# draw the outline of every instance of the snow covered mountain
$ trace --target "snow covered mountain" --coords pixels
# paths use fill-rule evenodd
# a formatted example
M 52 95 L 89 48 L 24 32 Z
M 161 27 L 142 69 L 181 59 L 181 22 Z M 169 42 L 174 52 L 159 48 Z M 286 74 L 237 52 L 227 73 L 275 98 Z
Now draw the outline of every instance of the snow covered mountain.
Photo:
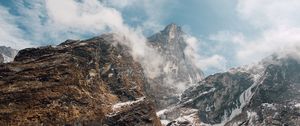
M 0 63 L 1 63 L 5 62 L 4 63 L 13 61 L 13 60 L 16 55 L 18 51 L 9 47 L 4 46 L 0 46 Z
M 265 59 L 258 64 L 251 66 L 246 66 L 231 70 L 224 73 L 220 73 L 209 76 L 195 86 L 188 89 L 182 94 L 180 103 L 170 107 L 157 113 L 161 118 L 163 123 L 172 126 L 182 125 L 203 126 L 215 125 L 238 126 L 252 126 L 275 125 L 287 125 L 296 126 L 300 125 L 300 110 L 299 106 L 300 100 L 300 65 L 298 60 L 291 58 L 279 58 L 276 56 L 272 56 Z
M 178 102 L 178 94 L 181 94 L 185 89 L 201 80 L 203 76 L 202 70 L 196 67 L 196 66 L 185 53 L 185 48 L 186 50 L 187 44 L 185 38 L 186 34 L 182 31 L 181 27 L 174 24 L 170 24 L 163 30 L 155 34 L 148 38 L 150 46 L 157 50 L 162 57 L 165 61 L 164 65 L 160 66 L 161 72 L 159 77 L 153 79 L 149 79 L 150 86 L 148 90 L 151 94 L 153 94 L 157 104 L 158 108 L 163 108 L 174 103 Z

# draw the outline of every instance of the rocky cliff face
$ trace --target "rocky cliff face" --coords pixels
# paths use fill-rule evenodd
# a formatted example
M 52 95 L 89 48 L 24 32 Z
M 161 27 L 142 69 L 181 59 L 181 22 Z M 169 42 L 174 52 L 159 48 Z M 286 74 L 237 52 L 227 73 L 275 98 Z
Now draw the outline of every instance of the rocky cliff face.
M 161 71 L 161 75 L 159 77 L 149 80 L 150 85 L 149 92 L 154 95 L 158 108 L 164 108 L 167 106 L 178 102 L 178 96 L 188 87 L 196 83 L 201 80 L 203 76 L 202 71 L 193 64 L 185 53 L 185 50 L 187 46 L 185 39 L 186 34 L 182 31 L 180 27 L 174 24 L 169 24 L 165 29 L 158 33 L 148 38 L 149 43 L 152 47 L 158 51 L 165 61 L 164 65 L 160 66 Z
M 9 47 L 1 46 L 0 47 L 0 63 L 4 63 L 13 61 L 13 60 L 16 55 L 18 51 Z
M 258 84 L 253 88 L 252 97 L 247 105 L 243 109 L 242 114 L 234 118 L 226 125 L 232 125 L 236 124 L 241 125 L 255 125 L 259 126 L 268 125 L 281 125 L 296 126 L 300 125 L 300 61 L 292 58 L 286 58 L 278 59 L 277 57 L 273 57 L 272 60 L 274 62 L 266 66 L 265 70 L 260 79 Z
M 55 47 L 50 46 L 37 48 L 32 48 L 21 50 L 16 57 L 14 62 L 0 65 L 0 124 L 3 125 L 108 125 L 115 126 L 119 125 L 138 126 L 146 125 L 153 126 L 159 126 L 160 122 L 155 113 L 154 104 L 145 97 L 144 87 L 147 83 L 141 65 L 133 60 L 126 47 L 122 46 L 116 42 L 112 34 L 102 35 L 102 36 L 82 41 L 69 40 Z
M 291 58 L 278 58 L 277 56 L 273 56 L 266 59 L 257 65 L 249 67 L 242 67 L 237 69 L 233 69 L 228 72 L 209 76 L 199 83 L 198 85 L 186 90 L 182 95 L 180 103 L 165 110 L 158 112 L 158 114 L 165 124 L 172 126 L 183 125 L 221 125 L 234 126 L 239 125 L 248 126 L 279 125 L 288 125 L 295 126 L 300 125 L 300 110 L 299 106 L 300 100 L 300 76 L 300 66 L 299 61 Z
M 3 55 L 0 55 L 0 63 L 3 63 L 4 62 L 4 58 Z

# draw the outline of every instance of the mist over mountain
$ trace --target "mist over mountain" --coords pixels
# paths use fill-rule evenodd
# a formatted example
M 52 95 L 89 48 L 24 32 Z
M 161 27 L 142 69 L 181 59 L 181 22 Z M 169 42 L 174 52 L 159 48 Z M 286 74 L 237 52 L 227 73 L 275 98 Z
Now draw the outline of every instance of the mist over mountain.
M 300 14 L 300 1 L 294 0 L 287 1 L 277 0 L 238 0 L 234 1 L 216 0 L 190 0 L 186 1 L 174 0 L 36 0 L 14 0 L 8 1 L 2 0 L 0 4 L 0 125 L 7 126 L 40 125 L 55 126 L 59 125 L 68 126 L 300 126 Z
M 188 54 L 185 53 L 185 49 L 187 48 L 187 43 L 185 39 L 186 35 L 181 29 L 181 27 L 174 24 L 170 24 L 163 30 L 149 37 L 148 39 L 150 46 L 156 50 L 161 55 L 164 62 L 161 66 L 159 66 L 161 72 L 159 76 L 155 78 L 150 78 L 149 81 L 150 85 L 149 89 L 148 89 L 150 93 L 154 95 L 155 101 L 157 102 L 158 108 L 163 108 L 172 104 L 178 102 L 179 98 L 178 96 L 187 88 L 201 80 L 203 78 L 203 74 L 200 68 L 197 67 L 192 61 Z
M 197 126 L 220 125 L 232 126 L 239 125 L 299 125 L 300 81 L 300 70 L 299 59 L 293 55 L 275 54 L 264 59 L 260 63 L 230 69 L 229 71 L 204 77 L 201 69 L 193 62 L 185 51 L 188 44 L 185 37 L 188 35 L 182 31 L 181 27 L 171 23 L 164 29 L 148 38 L 147 45 L 159 55 L 163 63 L 158 66 L 159 73 L 155 77 L 147 75 L 148 66 L 143 65 L 143 61 L 151 61 L 146 59 L 140 60 L 133 57 L 133 48 L 122 42 L 127 40 L 126 36 L 115 34 L 106 34 L 86 40 L 68 40 L 54 47 L 50 46 L 31 48 L 20 50 L 12 62 L 1 64 L 0 68 L 1 102 L 1 109 L 0 124 L 7 125 L 28 124 L 33 125 L 46 124 L 53 125 L 57 124 L 84 125 L 140 125 Z M 2 47 L 2 54 L 10 56 L 14 56 L 17 51 L 7 47 Z

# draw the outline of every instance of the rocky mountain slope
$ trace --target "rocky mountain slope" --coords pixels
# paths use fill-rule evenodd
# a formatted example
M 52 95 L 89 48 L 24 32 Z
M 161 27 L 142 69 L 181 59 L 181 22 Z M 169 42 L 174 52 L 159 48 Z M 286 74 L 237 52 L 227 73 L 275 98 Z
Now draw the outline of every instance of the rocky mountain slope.
M 165 29 L 158 33 L 157 33 L 150 37 L 148 39 L 150 46 L 157 50 L 164 60 L 164 65 L 160 66 L 161 72 L 159 77 L 153 79 L 149 79 L 150 86 L 148 90 L 150 94 L 154 94 L 154 97 L 156 101 L 158 108 L 165 108 L 165 107 L 178 102 L 178 97 L 185 89 L 193 84 L 197 83 L 199 81 L 203 78 L 203 74 L 201 69 L 197 68 L 195 64 L 193 64 L 189 58 L 185 53 L 185 50 L 187 46 L 186 39 L 185 41 L 186 34 L 182 31 L 181 27 L 174 24 L 169 24 Z
M 4 46 L 0 46 L 0 63 L 4 63 L 13 61 L 13 60 L 16 55 L 18 51 L 9 47 Z
M 296 126 L 300 125 L 300 65 L 299 60 L 291 58 L 279 58 L 276 56 L 272 56 L 265 59 L 257 65 L 239 68 L 230 70 L 229 72 L 221 73 L 209 76 L 195 86 L 188 89 L 182 94 L 180 103 L 158 112 L 158 114 L 164 123 L 170 126 L 184 126 L 188 125 L 195 126 L 223 125 L 230 126 L 253 126 L 276 125 L 283 125 Z
M 4 64 L 0 64 L 0 125 L 90 125 L 133 126 L 159 126 L 161 125 L 155 113 L 154 104 L 146 98 L 144 87 L 147 83 L 143 73 L 143 69 L 139 63 L 135 62 L 128 51 L 127 47 L 111 43 L 117 43 L 114 34 L 107 34 L 92 39 L 81 41 L 69 40 L 55 47 L 50 46 L 37 48 L 32 48 L 21 50 L 15 58 L 14 62 Z
M 214 74 L 203 79 L 203 74 L 189 58 L 185 53 L 187 45 L 185 38 L 186 34 L 176 24 L 170 24 L 162 31 L 148 38 L 148 44 L 159 52 L 165 63 L 158 68 L 161 70 L 159 78 L 147 78 L 141 64 L 134 60 L 130 53 L 130 48 L 126 47 L 118 35 L 114 34 L 106 34 L 87 40 L 68 40 L 56 46 L 23 49 L 15 56 L 16 50 L 0 46 L 0 61 L 8 62 L 7 57 L 15 57 L 14 62 L 0 63 L 0 125 L 94 125 L 117 126 L 209 126 L 213 125 L 220 126 L 258 126 L 281 125 L 296 126 L 300 125 L 300 63 L 298 59 L 287 56 L 281 57 L 274 55 L 263 60 L 258 64 L 231 69 L 227 72 Z

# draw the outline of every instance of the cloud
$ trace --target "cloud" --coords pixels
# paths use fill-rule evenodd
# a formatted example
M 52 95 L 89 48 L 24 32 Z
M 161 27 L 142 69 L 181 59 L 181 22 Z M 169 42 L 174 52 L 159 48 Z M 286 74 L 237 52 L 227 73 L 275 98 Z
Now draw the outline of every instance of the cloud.
M 185 36 L 185 40 L 187 44 L 187 46 L 184 51 L 185 54 L 192 62 L 194 64 L 200 69 L 204 70 L 205 71 L 212 70 L 221 71 L 225 71 L 226 69 L 226 59 L 222 56 L 215 54 L 211 56 L 208 57 L 202 56 L 199 54 L 199 40 L 196 38 L 192 36 L 187 36 L 189 35 Z
M 131 19 L 142 21 L 139 23 L 141 23 L 139 27 L 145 31 L 150 30 L 148 31 L 157 32 L 161 30 L 165 26 L 161 24 L 162 20 L 168 17 L 170 12 L 168 11 L 167 10 L 179 4 L 179 0 L 171 0 L 173 1 L 167 0 L 119 0 L 103 0 L 104 3 L 109 6 L 116 8 L 121 11 L 125 10 L 129 8 L 139 12 L 146 16 L 146 18 L 138 17 L 134 17 Z
M 89 37 L 99 35 L 106 32 L 114 32 L 127 37 L 128 41 L 123 41 L 123 44 L 129 46 L 135 59 L 141 62 L 149 75 L 150 76 L 155 77 L 159 72 L 158 66 L 162 64 L 163 61 L 159 55 L 152 49 L 147 46 L 146 39 L 142 33 L 144 29 L 150 29 L 154 31 L 162 28 L 160 21 L 169 14 L 163 11 L 170 6 L 176 4 L 176 1 L 158 0 L 145 0 L 141 1 L 137 0 L 112 1 L 104 0 L 100 1 L 96 0 L 86 0 L 82 1 L 74 0 L 47 0 L 43 1 L 35 0 L 20 0 L 14 2 L 17 6 L 16 10 L 19 15 L 14 15 L 7 12 L 8 17 L 13 17 L 18 19 L 12 19 L 17 22 L 10 24 L 15 27 L 13 32 L 9 33 L 9 34 L 30 42 L 35 46 L 38 46 L 48 44 L 57 44 L 67 39 L 81 39 L 87 36 Z M 192 58 L 194 63 L 198 64 L 197 66 L 203 69 L 215 68 L 216 69 L 224 69 L 225 60 L 221 55 L 201 56 L 198 54 L 199 50 L 197 49 L 194 41 L 199 41 L 195 38 L 191 37 L 188 40 L 189 45 L 186 51 Z M 135 28 L 131 27 L 124 23 L 124 20 L 121 13 L 124 8 L 134 8 L 136 7 L 141 9 L 147 15 L 147 19 L 143 20 L 143 23 Z M 16 27 L 17 25 L 21 25 L 23 29 Z M 10 34 L 12 33 L 17 33 L 18 35 Z
M 240 32 L 224 31 L 218 31 L 218 32 L 214 34 L 210 34 L 208 37 L 208 39 L 212 41 L 223 42 L 227 42 L 235 44 L 244 44 L 245 42 L 245 38 L 244 34 L 240 33 Z
M 117 29 L 123 26 L 123 20 L 121 14 L 117 10 L 103 6 L 101 3 L 96 0 L 91 0 L 79 2 L 77 2 L 73 0 L 63 0 L 65 1 L 57 0 L 47 0 L 45 4 L 46 4 L 47 14 L 49 15 L 49 19 L 55 24 L 66 27 L 70 29 L 77 29 L 81 31 L 85 31 L 87 30 L 92 32 L 97 33 L 100 31 L 103 31 L 107 27 L 113 30 Z
M 18 22 L 18 23 L 22 25 L 30 38 L 27 39 L 31 40 L 34 44 L 56 44 L 63 41 L 67 39 L 79 39 L 86 35 L 93 36 L 98 35 L 104 32 L 123 26 L 123 20 L 121 14 L 117 10 L 103 6 L 99 1 L 95 0 L 83 1 L 79 2 L 74 0 L 66 0 L 62 1 L 56 0 L 48 0 L 44 1 L 34 0 L 22 0 L 18 1 L 14 1 L 17 5 L 17 10 L 19 14 L 19 18 L 23 20 Z
M 52 22 L 56 25 L 63 27 L 68 27 L 64 29 L 75 29 L 79 32 L 84 32 L 88 31 L 94 33 L 101 31 L 105 31 L 107 29 L 120 35 L 121 36 L 125 36 L 128 40 L 121 43 L 131 48 L 131 53 L 135 60 L 139 61 L 144 67 L 145 71 L 148 76 L 158 76 L 159 69 L 158 65 L 162 64 L 162 60 L 160 60 L 160 56 L 156 52 L 155 50 L 147 46 L 146 39 L 141 32 L 135 29 L 130 27 L 124 23 L 121 13 L 115 9 L 105 6 L 97 0 L 93 0 L 78 2 L 71 0 L 67 0 L 63 1 L 63 5 L 61 0 L 50 0 L 46 2 L 46 6 L 49 17 Z
M 0 36 L 3 41 L 6 41 L 2 44 L 16 48 L 21 48 L 44 45 L 45 44 L 57 44 L 68 39 L 81 39 L 88 35 L 89 36 L 94 36 L 99 35 L 105 32 L 113 32 L 118 34 L 119 38 L 123 38 L 125 41 L 119 43 L 128 46 L 135 60 L 140 62 L 144 68 L 147 75 L 153 77 L 157 76 L 159 72 L 159 66 L 163 61 L 155 50 L 147 46 L 146 39 L 140 30 L 130 27 L 124 23 L 121 12 L 114 8 L 107 6 L 103 3 L 97 0 L 86 0 L 82 1 L 74 0 L 47 0 L 43 1 L 35 0 L 20 0 L 18 1 L 13 1 L 16 6 L 15 11 L 16 15 L 9 13 L 6 8 L 0 8 L 0 12 L 4 17 L 0 17 Z M 15 42 L 15 44 L 7 44 L 11 41 Z M 124 39 L 125 35 L 126 39 Z
M 288 1 L 282 0 L 238 0 L 237 9 L 237 10 L 241 17 L 249 21 L 258 27 L 271 27 L 285 25 L 299 25 L 300 14 L 298 13 L 300 9 L 299 7 L 300 5 L 300 1 L 298 0 L 286 0 Z
M 117 8 L 121 9 L 129 7 L 134 6 L 138 3 L 137 2 L 141 1 L 139 0 L 103 0 L 102 2 L 107 5 Z
M 300 1 L 296 0 L 290 0 L 286 1 L 280 0 L 237 0 L 236 8 L 237 16 L 245 22 L 245 24 L 249 24 L 253 28 L 252 31 L 234 31 L 225 29 L 215 32 L 208 36 L 207 41 L 204 48 L 202 46 L 202 50 L 204 50 L 210 54 L 218 53 L 224 55 L 229 62 L 230 66 L 237 66 L 255 63 L 266 57 L 275 53 L 281 56 L 290 56 L 295 58 L 300 56 L 300 36 L 299 38 L 300 30 Z
M 237 58 L 241 64 L 245 64 L 251 62 L 255 62 L 265 57 L 274 53 L 283 54 L 291 54 L 290 50 L 293 50 L 293 54 L 299 54 L 300 51 L 295 51 L 300 44 L 300 36 L 299 38 L 300 30 L 300 1 L 296 0 L 283 1 L 281 0 L 239 0 L 238 3 L 237 10 L 242 18 L 245 19 L 251 23 L 257 28 L 261 30 L 256 38 L 248 39 L 241 47 L 237 52 Z
M 13 16 L 10 15 L 8 9 L 1 6 L 0 7 L 0 16 L 1 14 L 0 23 L 0 45 L 8 46 L 13 47 L 17 49 L 20 49 L 25 47 L 29 47 L 31 46 L 30 42 L 24 39 L 23 38 L 23 34 L 22 30 L 19 29 L 14 21 L 17 20 L 17 17 Z

